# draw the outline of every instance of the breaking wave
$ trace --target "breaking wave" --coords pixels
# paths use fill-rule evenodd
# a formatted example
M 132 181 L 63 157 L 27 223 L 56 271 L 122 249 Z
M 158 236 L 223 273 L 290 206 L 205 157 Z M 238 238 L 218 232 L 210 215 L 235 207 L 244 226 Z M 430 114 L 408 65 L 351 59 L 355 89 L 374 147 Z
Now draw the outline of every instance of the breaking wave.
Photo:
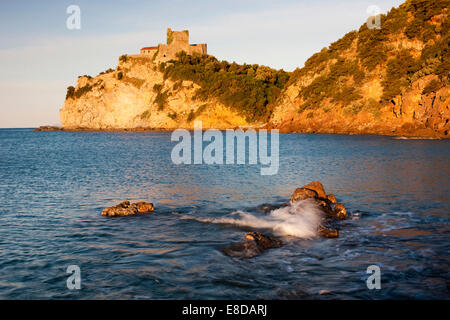
M 313 199 L 298 201 L 291 205 L 273 210 L 266 215 L 256 215 L 251 213 L 238 210 L 230 214 L 230 216 L 218 218 L 202 218 L 183 215 L 180 219 L 190 220 L 194 220 L 205 223 L 226 224 L 230 224 L 245 227 L 249 227 L 257 229 L 271 229 L 275 235 L 282 236 L 291 236 L 301 238 L 310 238 L 318 236 L 317 229 L 324 215 L 322 211 Z

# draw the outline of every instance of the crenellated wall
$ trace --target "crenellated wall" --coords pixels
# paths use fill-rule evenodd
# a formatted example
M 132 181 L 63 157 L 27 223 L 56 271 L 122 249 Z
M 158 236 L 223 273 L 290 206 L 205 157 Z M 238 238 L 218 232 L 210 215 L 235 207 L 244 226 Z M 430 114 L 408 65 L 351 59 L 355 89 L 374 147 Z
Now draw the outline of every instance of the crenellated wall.
M 160 44 L 156 47 L 145 47 L 141 49 L 140 54 L 143 55 L 150 55 L 155 58 L 155 61 L 160 62 L 164 62 L 175 58 L 178 52 L 184 51 L 188 54 L 192 54 L 196 53 L 203 54 L 207 54 L 207 44 L 189 44 L 189 30 L 177 31 L 172 31 L 169 27 L 167 30 L 167 44 Z

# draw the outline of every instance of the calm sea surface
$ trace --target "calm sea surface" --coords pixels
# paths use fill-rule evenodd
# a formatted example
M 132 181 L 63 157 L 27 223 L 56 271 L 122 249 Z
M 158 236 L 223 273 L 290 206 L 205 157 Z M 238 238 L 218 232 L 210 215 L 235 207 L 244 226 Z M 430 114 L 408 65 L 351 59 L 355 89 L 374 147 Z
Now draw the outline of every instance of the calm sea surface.
M 280 169 L 275 176 L 260 176 L 260 165 L 174 165 L 169 156 L 175 143 L 170 141 L 170 133 L 150 132 L 129 133 L 85 132 L 32 132 L 28 129 L 1 129 L 0 137 L 0 299 L 270 299 L 418 299 L 449 299 L 450 225 L 450 141 L 401 140 L 388 137 L 290 134 L 280 135 Z M 263 204 L 279 204 L 287 202 L 294 189 L 313 180 L 318 180 L 350 210 L 350 218 L 341 224 L 339 239 L 309 238 L 280 235 L 286 244 L 249 260 L 237 260 L 223 254 L 221 248 L 242 238 L 246 231 L 258 230 L 268 234 L 276 234 L 283 222 L 270 220 L 258 207 Z M 100 216 L 102 209 L 126 199 L 153 201 L 156 209 L 154 214 L 133 217 L 107 218 Z M 366 284 L 368 266 L 373 264 L 381 268 L 381 290 L 368 290 Z M 81 270 L 81 290 L 67 290 L 68 265 L 78 265 Z M 258 221 L 273 221 L 261 229 L 246 223 L 250 215 Z M 219 223 L 224 218 L 237 223 Z

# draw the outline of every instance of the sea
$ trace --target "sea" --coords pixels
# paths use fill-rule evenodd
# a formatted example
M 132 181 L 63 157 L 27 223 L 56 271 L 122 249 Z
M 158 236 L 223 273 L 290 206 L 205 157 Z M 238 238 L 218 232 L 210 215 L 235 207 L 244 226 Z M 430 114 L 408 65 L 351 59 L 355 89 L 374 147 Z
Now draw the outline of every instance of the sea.
M 450 299 L 450 273 L 450 140 L 401 139 L 387 136 L 308 134 L 279 134 L 279 168 L 275 175 L 261 175 L 260 164 L 175 164 L 170 154 L 177 143 L 171 140 L 171 132 L 37 132 L 27 129 L 0 129 L 0 299 L 370 299 Z M 322 238 L 316 233 L 317 225 L 308 205 L 293 208 L 289 203 L 291 192 L 311 181 L 318 181 L 348 209 L 348 219 L 337 222 L 339 237 L 334 239 Z M 265 250 L 261 255 L 246 259 L 226 255 L 223 248 L 243 240 L 246 232 L 257 231 L 283 241 L 283 247 Z M 156 208 L 152 214 L 113 218 L 101 216 L 102 210 L 124 200 L 152 202 Z M 79 288 L 72 287 L 75 267 Z M 373 288 L 373 275 L 378 277 L 379 285 Z

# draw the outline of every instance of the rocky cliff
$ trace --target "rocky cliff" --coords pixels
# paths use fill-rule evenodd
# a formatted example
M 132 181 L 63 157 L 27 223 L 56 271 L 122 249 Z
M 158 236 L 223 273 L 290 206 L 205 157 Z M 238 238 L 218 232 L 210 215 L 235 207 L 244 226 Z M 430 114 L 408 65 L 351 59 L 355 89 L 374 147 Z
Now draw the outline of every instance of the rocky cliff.
M 107 71 L 95 77 L 83 76 L 79 78 L 76 87 L 69 87 L 65 103 L 60 112 L 61 122 L 66 129 L 133 129 L 146 128 L 159 129 L 192 128 L 194 119 L 202 120 L 204 128 L 231 128 L 243 126 L 278 128 L 282 132 L 311 132 L 357 134 L 378 134 L 429 137 L 449 137 L 450 99 L 449 15 L 450 0 L 429 1 L 410 0 L 380 17 L 380 28 L 368 28 L 365 23 L 356 31 L 351 32 L 310 58 L 303 67 L 291 73 L 271 69 L 263 66 L 230 64 L 210 56 L 189 56 L 180 53 L 177 59 L 164 63 L 157 63 L 147 56 L 122 56 L 116 69 Z
M 209 100 L 203 100 L 193 99 L 199 86 L 191 81 L 173 81 L 169 79 L 164 79 L 164 74 L 150 58 L 144 57 L 122 56 L 116 69 L 107 71 L 95 77 L 83 76 L 79 77 L 76 87 L 69 87 L 64 105 L 60 112 L 60 119 L 64 129 L 88 129 L 103 130 L 126 129 L 159 129 L 192 128 L 194 120 L 203 120 L 203 127 L 223 129 L 238 126 L 244 126 L 248 124 L 245 118 L 213 99 Z
M 450 70 L 449 41 L 449 1 L 429 1 L 415 0 L 406 2 L 398 8 L 394 8 L 386 15 L 380 16 L 380 28 L 369 28 L 364 23 L 358 31 L 353 31 L 313 56 L 306 62 L 304 68 L 295 70 L 278 101 L 272 115 L 270 126 L 278 128 L 283 132 L 310 132 L 360 134 L 376 134 L 430 137 L 449 137 L 450 99 L 449 74 Z

